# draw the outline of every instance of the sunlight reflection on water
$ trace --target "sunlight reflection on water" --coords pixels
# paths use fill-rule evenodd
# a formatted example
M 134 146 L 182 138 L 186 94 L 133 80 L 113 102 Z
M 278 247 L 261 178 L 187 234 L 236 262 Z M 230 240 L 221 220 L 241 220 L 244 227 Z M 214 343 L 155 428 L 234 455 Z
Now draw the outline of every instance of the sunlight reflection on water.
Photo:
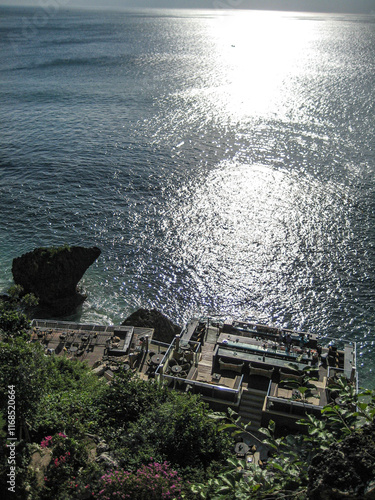
M 72 244 L 97 245 L 103 250 L 99 261 L 87 271 L 82 282 L 91 295 L 74 319 L 104 323 L 119 322 L 137 307 L 157 307 L 181 325 L 194 313 L 231 315 L 360 340 L 371 336 L 374 323 L 374 147 L 373 101 L 375 37 L 372 23 L 352 16 L 307 15 L 247 12 L 189 11 L 144 14 L 67 12 L 44 29 L 9 62 L 7 37 L 0 38 L 3 94 L 0 176 L 2 250 L 0 280 L 3 289 L 11 283 L 11 258 L 37 246 Z M 17 12 L 6 22 L 5 29 L 23 29 Z M 371 359 L 373 346 L 366 344 L 361 350 L 361 361 Z
M 295 23 L 291 18 L 280 13 L 255 13 L 243 12 L 241 16 L 237 15 L 225 20 L 225 27 L 222 19 L 218 18 L 213 24 L 211 34 L 215 42 L 216 50 L 211 55 L 216 61 L 218 68 L 217 72 L 221 86 L 212 96 L 212 100 L 220 112 L 231 115 L 237 119 L 242 119 L 248 116 L 260 115 L 264 116 L 277 112 L 284 102 L 290 100 L 288 81 L 292 73 L 296 74 L 301 63 L 306 57 L 306 53 L 314 37 L 314 24 L 307 20 L 303 23 Z M 300 71 L 305 71 L 303 63 Z
M 219 313 L 254 308 L 259 314 L 266 309 L 274 311 L 276 321 L 279 311 L 286 307 L 294 313 L 294 320 L 301 328 L 305 321 L 303 310 L 307 307 L 301 301 L 311 300 L 317 308 L 316 273 L 323 273 L 318 278 L 324 282 L 325 260 L 332 258 L 332 245 L 324 236 L 330 224 L 334 248 L 347 245 L 332 225 L 331 215 L 325 209 L 332 204 L 331 195 L 326 188 L 313 180 L 302 182 L 295 176 L 260 165 L 253 166 L 225 163 L 217 170 L 211 173 L 205 181 L 191 187 L 190 194 L 179 206 L 171 205 L 163 216 L 164 247 L 177 268 L 190 270 L 190 278 L 195 287 L 196 302 L 195 307 L 200 308 L 201 294 L 207 296 L 213 312 Z M 346 217 L 338 210 L 336 217 L 341 218 Z M 327 277 L 327 283 L 332 281 L 332 276 Z

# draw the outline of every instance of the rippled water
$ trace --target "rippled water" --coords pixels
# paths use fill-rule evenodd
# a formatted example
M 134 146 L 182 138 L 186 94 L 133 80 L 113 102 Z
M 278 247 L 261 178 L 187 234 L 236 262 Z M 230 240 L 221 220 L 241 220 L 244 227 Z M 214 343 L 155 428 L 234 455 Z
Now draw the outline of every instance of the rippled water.
M 248 318 L 357 341 L 362 383 L 373 384 L 375 307 L 374 148 L 375 21 L 370 17 L 210 11 L 53 12 L 44 24 L 27 30 L 36 10 L 0 9 L 0 89 L 1 93 L 0 182 L 1 211 L 0 230 L 0 288 L 5 289 L 11 284 L 11 259 L 38 246 L 67 243 L 100 246 L 102 257 L 87 272 L 82 283 L 90 296 L 74 319 L 104 323 L 119 322 L 139 306 L 156 307 L 180 324 L 196 313 Z

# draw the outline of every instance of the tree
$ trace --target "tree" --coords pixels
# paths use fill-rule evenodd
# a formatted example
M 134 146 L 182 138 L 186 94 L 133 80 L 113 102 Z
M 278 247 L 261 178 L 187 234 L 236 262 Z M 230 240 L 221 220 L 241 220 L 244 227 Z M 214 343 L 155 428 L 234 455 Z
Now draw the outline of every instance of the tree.
M 28 330 L 30 327 L 30 321 L 25 313 L 28 309 L 37 305 L 39 300 L 32 294 L 24 294 L 22 286 L 18 285 L 13 285 L 9 290 L 9 299 L 0 301 L 0 337 L 4 340 L 18 336 L 25 338 L 28 338 Z
M 183 394 L 176 391 L 169 391 L 167 400 L 155 405 L 144 413 L 130 429 L 130 432 L 136 432 L 141 434 L 143 443 L 152 443 L 155 448 L 165 459 L 173 464 L 184 468 L 188 467 L 206 469 L 214 461 L 222 461 L 228 456 L 228 452 L 234 444 L 228 436 L 218 432 L 216 423 L 209 417 L 210 413 L 207 405 L 197 395 Z
M 328 450 L 338 450 L 337 455 L 333 454 L 333 460 L 339 455 L 344 455 L 339 445 L 347 440 L 351 450 L 355 442 L 359 442 L 358 457 L 363 456 L 363 442 L 362 433 L 365 437 L 373 425 L 375 413 L 375 391 L 366 390 L 357 394 L 352 386 L 343 378 L 336 383 L 340 403 L 333 402 L 323 407 L 320 418 L 310 415 L 298 422 L 306 426 L 306 435 L 288 435 L 276 438 L 274 422 L 270 421 L 268 429 L 260 429 L 264 436 L 262 442 L 269 446 L 272 456 L 268 461 L 265 470 L 253 465 L 249 470 L 244 461 L 231 459 L 228 464 L 217 477 L 204 483 L 197 483 L 192 485 L 193 492 L 208 500 L 235 500 L 283 498 L 306 499 L 313 482 L 310 477 L 312 469 L 310 465 L 314 462 L 314 457 L 319 457 L 318 463 L 323 462 L 321 469 L 325 470 L 324 462 Z M 225 420 L 220 429 L 234 432 L 249 433 L 232 411 L 228 416 L 221 414 L 212 415 L 216 419 Z M 364 465 L 375 475 L 373 464 L 375 459 L 371 441 L 369 453 L 365 454 Z M 366 478 L 370 483 L 375 477 L 367 474 Z M 341 468 L 336 479 L 340 480 Z M 351 439 L 358 433 L 359 439 Z M 331 469 L 335 469 L 334 462 Z M 362 494 L 356 498 L 363 498 Z
M 13 337 L 18 336 L 26 337 L 30 322 L 24 313 L 15 309 L 12 303 L 2 301 L 0 304 L 0 331 L 1 337 L 5 340 Z
M 114 425 L 118 428 L 127 427 L 129 423 L 135 421 L 145 412 L 167 400 L 169 390 L 152 381 L 147 382 L 137 378 L 131 370 L 125 371 L 121 370 L 115 374 L 114 379 L 103 396 L 99 398 L 98 403 L 101 409 L 102 418 L 101 422 L 103 426 L 107 426 Z
M 35 415 L 33 429 L 38 437 L 55 433 L 62 430 L 67 433 L 82 434 L 86 432 L 95 432 L 99 429 L 100 409 L 97 403 L 99 396 L 104 394 L 108 388 L 104 380 L 95 376 L 86 364 L 77 360 L 72 360 L 57 356 L 49 356 L 44 359 L 48 367 L 48 377 L 45 383 L 45 389 Z
M 173 467 L 190 468 L 192 476 L 203 474 L 213 461 L 222 461 L 228 456 L 231 446 L 229 437 L 218 433 L 216 424 L 209 416 L 210 412 L 207 405 L 196 395 L 182 393 L 171 390 L 155 382 L 142 380 L 128 371 L 119 373 L 103 395 L 99 399 L 100 416 L 99 425 L 102 433 L 114 451 L 114 455 L 122 466 L 134 470 L 152 458 L 162 462 L 166 459 Z
M 0 343 L 0 408 L 7 408 L 8 392 L 9 387 L 13 387 L 15 392 L 16 404 L 16 426 L 19 437 L 27 436 L 33 416 L 33 412 L 35 412 L 45 390 L 45 383 L 48 376 L 48 368 L 45 362 L 43 350 L 39 344 L 31 344 L 27 343 L 21 338 L 15 338 L 5 342 Z

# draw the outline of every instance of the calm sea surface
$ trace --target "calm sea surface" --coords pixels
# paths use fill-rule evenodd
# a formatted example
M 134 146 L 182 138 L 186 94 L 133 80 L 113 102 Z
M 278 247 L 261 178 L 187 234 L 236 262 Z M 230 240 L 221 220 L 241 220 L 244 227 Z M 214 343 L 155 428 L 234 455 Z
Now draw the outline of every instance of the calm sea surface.
M 90 296 L 74 319 L 84 322 L 118 323 L 139 307 L 156 307 L 181 325 L 194 314 L 247 318 L 357 341 L 361 384 L 375 386 L 375 216 L 375 17 L 220 11 L 150 11 L 108 12 L 50 11 L 0 8 L 0 290 L 6 290 L 12 282 L 11 259 L 36 247 L 62 244 L 100 246 L 103 255 L 86 273 L 82 283 Z

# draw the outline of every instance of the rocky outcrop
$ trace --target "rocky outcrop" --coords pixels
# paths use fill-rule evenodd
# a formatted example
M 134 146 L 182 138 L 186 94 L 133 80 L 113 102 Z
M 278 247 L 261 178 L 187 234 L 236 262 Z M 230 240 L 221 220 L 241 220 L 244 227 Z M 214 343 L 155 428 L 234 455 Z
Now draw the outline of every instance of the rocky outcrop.
M 96 459 L 95 461 L 98 463 L 102 464 L 109 468 L 115 468 L 119 467 L 119 464 L 117 460 L 112 457 L 109 453 L 101 453 Z
M 319 454 L 313 458 L 309 471 L 308 498 L 312 500 L 375 500 L 375 424 L 371 424 L 354 433 L 346 438 L 340 443 L 332 447 L 324 453 Z
M 141 308 L 129 316 L 122 324 L 131 326 L 149 328 L 153 328 L 154 330 L 153 339 L 156 340 L 170 344 L 174 337 L 181 332 L 181 328 L 177 325 L 176 325 L 160 312 L 155 309 L 150 310 Z
M 33 293 L 39 300 L 40 305 L 54 315 L 61 316 L 72 312 L 85 300 L 86 296 L 78 292 L 77 285 L 87 269 L 99 256 L 101 252 L 99 248 L 71 247 L 64 246 L 60 248 L 38 248 L 13 260 L 12 271 L 15 284 L 23 286 L 24 293 Z

